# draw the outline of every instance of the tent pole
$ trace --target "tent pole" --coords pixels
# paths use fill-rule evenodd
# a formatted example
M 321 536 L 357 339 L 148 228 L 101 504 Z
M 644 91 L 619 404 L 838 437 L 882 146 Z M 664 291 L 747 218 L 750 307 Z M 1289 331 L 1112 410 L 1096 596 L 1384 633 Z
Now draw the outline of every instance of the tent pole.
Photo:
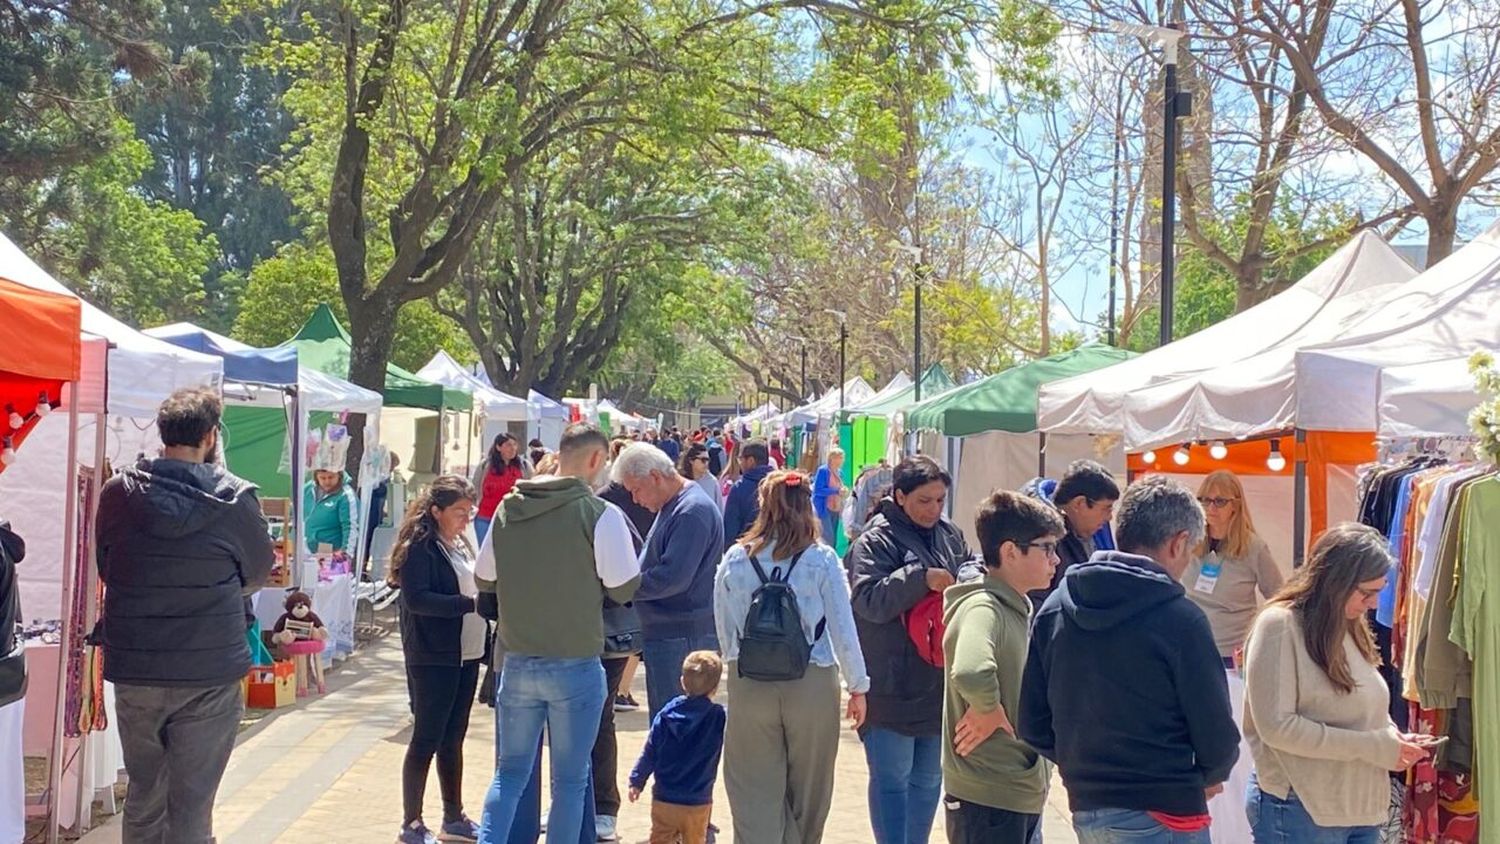
M 78 830 L 82 832 L 85 828 L 86 819 L 91 822 L 91 813 L 94 794 L 93 782 L 88 783 L 89 788 L 85 788 L 85 772 L 92 771 L 94 750 L 93 735 L 85 735 L 81 740 L 84 751 L 81 755 L 80 784 L 77 794 L 76 814 Z M 104 467 L 107 444 L 106 428 L 107 418 L 106 413 L 95 414 L 95 438 L 93 468 L 94 483 L 93 492 L 97 496 L 105 480 Z M 90 632 L 96 623 L 100 609 L 98 605 L 96 576 L 92 572 L 85 579 L 87 591 L 83 629 Z M 87 561 L 94 558 L 95 544 L 94 533 L 85 537 L 85 558 L 79 565 L 87 565 Z M 104 706 L 102 699 L 97 705 Z
M 1048 436 L 1046 432 L 1040 432 L 1038 436 L 1038 477 L 1042 478 L 1046 477 L 1047 467 L 1046 455 Z
M 67 655 L 72 645 L 70 633 L 72 623 L 70 590 L 73 584 L 73 567 L 76 562 L 78 505 L 76 476 L 77 452 L 78 398 L 75 384 L 68 384 L 68 442 L 65 461 L 65 509 L 62 578 L 63 583 L 59 651 L 59 668 L 56 686 L 56 711 L 53 719 L 52 754 L 49 767 L 47 844 L 58 844 L 60 828 L 59 814 L 64 762 L 63 756 L 64 740 L 63 733 L 67 683 Z
M 1294 509 L 1293 562 L 1294 568 L 1300 568 L 1305 558 L 1307 524 L 1306 510 L 1307 504 L 1307 481 L 1305 455 L 1306 431 L 1298 427 L 1295 431 L 1294 478 Z
M 466 460 L 466 473 L 472 473 L 474 465 L 472 461 L 473 455 L 473 446 L 476 435 L 473 430 L 474 420 L 474 413 L 471 406 L 469 414 L 467 437 Z

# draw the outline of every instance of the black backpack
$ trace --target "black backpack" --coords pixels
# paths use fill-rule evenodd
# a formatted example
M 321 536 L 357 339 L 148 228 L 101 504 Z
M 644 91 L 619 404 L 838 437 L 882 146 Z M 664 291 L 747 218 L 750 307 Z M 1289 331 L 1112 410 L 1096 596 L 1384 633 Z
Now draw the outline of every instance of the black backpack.
M 810 660 L 812 646 L 806 638 L 795 594 L 789 582 L 790 576 L 801 556 L 800 552 L 791 559 L 783 575 L 778 567 L 773 568 L 773 577 L 769 577 L 753 554 L 748 556 L 761 584 L 753 594 L 740 643 L 737 671 L 740 678 L 771 682 L 799 680 L 803 677 Z M 826 618 L 817 624 L 814 641 L 822 637 L 826 624 Z

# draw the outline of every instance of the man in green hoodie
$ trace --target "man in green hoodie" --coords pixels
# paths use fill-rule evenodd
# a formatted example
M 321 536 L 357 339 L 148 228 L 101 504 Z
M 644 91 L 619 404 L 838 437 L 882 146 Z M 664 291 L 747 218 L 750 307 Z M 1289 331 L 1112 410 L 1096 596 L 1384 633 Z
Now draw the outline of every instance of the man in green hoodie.
M 984 562 L 984 576 L 951 586 L 944 593 L 945 710 L 942 758 L 947 832 L 950 844 L 1029 844 L 1038 826 L 1050 776 L 1047 763 L 1033 749 L 1017 739 L 1007 714 L 1017 712 L 1028 646 L 1031 605 L 1026 593 L 1050 585 L 1065 527 L 1056 510 L 1019 492 L 995 491 L 977 510 L 976 527 Z

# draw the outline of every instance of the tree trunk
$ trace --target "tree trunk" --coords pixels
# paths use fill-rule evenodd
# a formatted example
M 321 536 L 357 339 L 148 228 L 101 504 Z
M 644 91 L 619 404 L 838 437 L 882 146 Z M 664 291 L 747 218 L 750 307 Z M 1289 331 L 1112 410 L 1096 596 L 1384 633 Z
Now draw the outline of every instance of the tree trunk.
M 385 297 L 377 297 L 360 302 L 358 308 L 350 308 L 351 354 L 349 364 L 349 380 L 354 384 L 383 393 L 387 366 L 393 347 L 396 314 L 400 307 Z M 351 475 L 357 475 L 364 451 L 364 415 L 357 414 L 350 417 L 350 448 L 346 465 Z
M 1268 291 L 1264 289 L 1264 272 L 1258 265 L 1249 267 L 1241 264 L 1236 275 L 1236 293 L 1235 314 L 1242 312 L 1264 300 Z
M 1435 199 L 1432 211 L 1425 218 L 1428 229 L 1428 237 L 1426 255 L 1426 268 L 1430 268 L 1453 253 L 1457 232 L 1457 222 L 1458 202 Z

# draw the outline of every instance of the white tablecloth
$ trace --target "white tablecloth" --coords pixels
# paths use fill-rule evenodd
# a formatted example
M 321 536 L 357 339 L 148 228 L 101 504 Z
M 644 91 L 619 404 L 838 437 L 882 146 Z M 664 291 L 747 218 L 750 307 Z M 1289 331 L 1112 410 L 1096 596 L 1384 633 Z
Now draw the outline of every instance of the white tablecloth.
M 323 656 L 325 666 L 332 664 L 333 660 L 345 658 L 354 652 L 354 606 L 353 575 L 341 574 L 326 582 L 319 582 L 308 592 L 313 599 L 313 609 L 330 634 Z M 292 590 L 280 588 L 266 588 L 254 595 L 255 612 L 263 630 L 270 631 L 283 613 L 285 596 Z

